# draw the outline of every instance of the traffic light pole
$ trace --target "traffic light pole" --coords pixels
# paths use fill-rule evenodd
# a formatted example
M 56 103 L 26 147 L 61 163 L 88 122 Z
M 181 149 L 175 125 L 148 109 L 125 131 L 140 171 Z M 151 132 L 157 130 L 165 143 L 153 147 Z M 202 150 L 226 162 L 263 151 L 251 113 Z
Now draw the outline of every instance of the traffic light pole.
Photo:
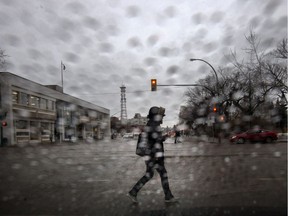
M 168 84 L 160 85 L 162 84 L 157 84 L 157 88 L 159 86 L 165 87 L 170 86 L 197 86 L 202 87 L 206 89 L 212 93 L 213 94 L 214 94 L 213 90 L 209 88 L 206 86 L 199 84 Z
M 1 124 L 0 131 L 0 140 L 1 144 L 0 142 L 0 147 L 4 146 L 3 143 L 3 129 Z
M 164 87 L 173 86 L 197 86 L 202 87 L 206 89 L 212 93 L 213 94 L 214 94 L 213 90 L 212 90 L 206 86 L 198 84 L 168 84 L 160 85 L 162 84 L 157 84 L 157 82 L 154 84 L 156 84 L 158 88 L 158 86 Z M 214 125 L 215 123 L 212 124 L 213 141 L 214 143 L 215 133 L 215 125 Z M 221 136 L 220 138 L 218 134 L 218 142 L 220 145 L 221 141 Z

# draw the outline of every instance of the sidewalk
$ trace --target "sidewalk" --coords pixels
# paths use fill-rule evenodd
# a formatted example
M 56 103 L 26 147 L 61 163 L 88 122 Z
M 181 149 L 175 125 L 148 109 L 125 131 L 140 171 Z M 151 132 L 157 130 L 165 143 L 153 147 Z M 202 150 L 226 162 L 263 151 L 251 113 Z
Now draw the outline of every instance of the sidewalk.
M 216 137 L 210 137 L 203 135 L 201 136 L 195 136 L 183 137 L 181 138 L 185 141 L 198 142 L 217 143 L 218 143 L 218 138 Z M 287 142 L 288 138 L 288 133 L 278 133 L 278 140 L 275 142 Z M 225 144 L 230 143 L 229 138 L 222 138 L 221 141 L 222 144 Z
M 288 133 L 278 133 L 278 142 L 287 142 L 288 134 Z

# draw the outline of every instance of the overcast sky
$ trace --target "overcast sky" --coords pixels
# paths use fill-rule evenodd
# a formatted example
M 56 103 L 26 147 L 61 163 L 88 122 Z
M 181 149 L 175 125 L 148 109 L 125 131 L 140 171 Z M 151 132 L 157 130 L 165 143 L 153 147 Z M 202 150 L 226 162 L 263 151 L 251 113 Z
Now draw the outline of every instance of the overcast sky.
M 185 103 L 184 93 L 187 88 L 183 87 L 158 88 L 157 92 L 150 92 L 150 78 L 158 78 L 158 84 L 179 84 L 194 83 L 211 72 L 209 67 L 201 62 L 190 62 L 189 58 L 200 58 L 204 59 L 217 68 L 226 64 L 224 56 L 230 50 L 241 49 L 245 44 L 245 35 L 249 34 L 249 30 L 253 28 L 267 48 L 274 48 L 280 40 L 287 37 L 287 0 L 281 0 L 106 0 L 84 0 L 80 1 L 66 0 L 0 0 L 0 47 L 9 55 L 7 71 L 42 84 L 56 84 L 61 85 L 60 64 L 62 60 L 66 67 L 64 75 L 64 92 L 109 109 L 111 115 L 120 116 L 120 87 L 123 83 L 126 87 L 127 110 L 128 118 L 132 118 L 136 112 L 146 117 L 148 111 L 151 106 L 162 106 L 166 108 L 166 116 L 163 124 L 173 126 L 177 121 L 181 104 Z

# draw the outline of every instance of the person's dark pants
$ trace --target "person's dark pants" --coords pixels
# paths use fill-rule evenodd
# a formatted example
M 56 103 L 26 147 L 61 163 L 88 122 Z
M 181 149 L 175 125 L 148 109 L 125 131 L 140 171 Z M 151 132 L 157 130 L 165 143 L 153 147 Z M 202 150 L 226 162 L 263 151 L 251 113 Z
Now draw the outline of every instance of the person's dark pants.
M 147 161 L 145 161 L 146 167 L 146 172 L 144 176 L 136 183 L 129 193 L 135 197 L 140 190 L 154 175 L 154 171 L 153 169 L 155 168 L 159 174 L 161 178 L 161 182 L 163 190 L 165 195 L 165 199 L 171 199 L 173 196 L 170 190 L 169 185 L 167 172 L 164 163 L 164 158 L 160 158 L 157 160 L 154 158 Z

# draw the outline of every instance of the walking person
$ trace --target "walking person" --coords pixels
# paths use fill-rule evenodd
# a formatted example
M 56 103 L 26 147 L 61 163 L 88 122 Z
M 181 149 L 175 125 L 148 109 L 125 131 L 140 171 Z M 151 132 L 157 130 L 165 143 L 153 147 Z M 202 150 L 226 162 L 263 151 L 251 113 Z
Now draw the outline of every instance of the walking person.
M 175 144 L 181 141 L 179 139 L 180 137 L 180 131 L 174 124 L 175 138 L 174 144 Z
M 154 168 L 158 172 L 161 178 L 161 182 L 162 186 L 165 196 L 165 202 L 176 202 L 176 200 L 172 194 L 169 185 L 167 172 L 164 163 L 164 150 L 163 143 L 165 139 L 162 135 L 160 124 L 162 124 L 163 117 L 165 116 L 165 108 L 155 106 L 150 108 L 148 116 L 148 121 L 146 126 L 144 130 L 147 134 L 147 143 L 149 147 L 149 153 L 145 157 L 146 171 L 145 175 L 141 178 L 139 180 L 133 187 L 127 195 L 134 203 L 137 203 L 137 194 L 146 183 L 153 177 L 154 173 Z

